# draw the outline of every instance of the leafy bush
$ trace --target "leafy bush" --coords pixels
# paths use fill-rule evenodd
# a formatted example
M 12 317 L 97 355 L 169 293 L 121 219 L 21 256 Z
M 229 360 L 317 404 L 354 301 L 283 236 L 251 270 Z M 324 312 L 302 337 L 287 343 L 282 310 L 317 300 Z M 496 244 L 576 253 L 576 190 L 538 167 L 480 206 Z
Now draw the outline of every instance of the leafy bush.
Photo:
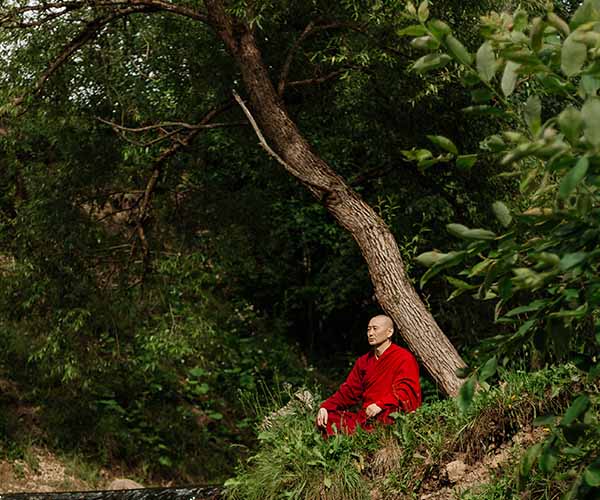
M 545 15 L 531 19 L 522 8 L 513 14 L 493 12 L 481 19 L 484 42 L 473 56 L 443 21 L 429 18 L 428 1 L 423 1 L 417 9 L 411 2 L 407 8 L 417 22 L 403 32 L 413 37 L 412 45 L 429 52 L 414 63 L 413 69 L 421 74 L 451 65 L 470 90 L 474 103 L 465 112 L 489 115 L 498 121 L 499 130 L 480 144 L 485 153 L 497 155 L 509 175 L 522 176 L 520 201 L 496 201 L 492 208 L 498 220 L 498 231 L 448 224 L 448 232 L 465 242 L 461 249 L 447 253 L 427 252 L 416 259 L 430 268 L 420 281 L 422 285 L 441 272 L 459 268 L 458 275 L 446 278 L 456 288 L 453 297 L 470 291 L 477 299 L 495 301 L 495 321 L 506 326 L 506 333 L 489 340 L 482 350 L 495 354 L 467 380 L 460 395 L 465 406 L 471 400 L 477 381 L 484 383 L 496 370 L 499 362 L 507 367 L 515 357 L 526 357 L 532 366 L 571 359 L 590 374 L 592 380 L 600 376 L 600 319 L 597 313 L 600 302 L 600 224 L 600 198 L 598 194 L 600 167 L 600 98 L 596 95 L 600 85 L 600 1 L 585 0 L 567 23 L 550 9 Z M 545 443 L 529 450 L 521 465 L 522 487 L 526 486 L 532 463 L 538 458 L 543 471 L 550 474 L 560 461 L 578 466 L 568 498 L 585 495 L 600 486 L 597 449 L 592 447 L 599 418 L 595 394 L 580 394 Z M 406 152 L 424 168 L 433 162 L 455 162 L 457 168 L 473 169 L 478 155 L 460 155 L 452 141 L 439 135 L 430 139 L 444 153 L 436 157 L 429 151 Z

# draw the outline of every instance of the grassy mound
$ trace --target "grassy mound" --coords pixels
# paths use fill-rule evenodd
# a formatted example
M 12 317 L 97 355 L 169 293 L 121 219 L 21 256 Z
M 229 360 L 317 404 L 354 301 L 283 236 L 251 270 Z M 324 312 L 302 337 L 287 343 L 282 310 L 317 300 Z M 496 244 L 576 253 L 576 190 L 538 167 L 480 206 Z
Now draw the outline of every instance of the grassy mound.
M 226 483 L 226 492 L 229 499 L 295 499 L 350 500 L 381 498 L 451 498 L 459 492 L 471 499 L 512 498 L 518 490 L 528 498 L 534 498 L 529 490 L 539 493 L 566 489 L 568 485 L 556 475 L 559 467 L 549 475 L 539 471 L 531 474 L 525 484 L 519 477 L 519 463 L 529 444 L 543 440 L 549 433 L 548 428 L 532 426 L 534 419 L 545 414 L 561 413 L 569 404 L 573 391 L 582 391 L 584 377 L 573 367 L 568 366 L 531 373 L 508 373 L 496 387 L 479 391 L 468 411 L 462 412 L 454 400 L 439 401 L 424 405 L 415 413 L 397 416 L 395 425 L 378 429 L 370 433 L 360 431 L 352 436 L 336 436 L 326 440 L 315 430 L 314 423 L 315 409 L 296 401 L 288 403 L 293 409 L 269 421 L 269 427 L 260 431 L 258 452 L 238 468 L 237 475 Z M 467 471 L 478 469 L 484 469 L 484 474 L 467 479 Z M 597 432 L 590 437 L 590 446 L 600 438 Z M 572 464 L 564 464 L 565 474 L 572 468 Z

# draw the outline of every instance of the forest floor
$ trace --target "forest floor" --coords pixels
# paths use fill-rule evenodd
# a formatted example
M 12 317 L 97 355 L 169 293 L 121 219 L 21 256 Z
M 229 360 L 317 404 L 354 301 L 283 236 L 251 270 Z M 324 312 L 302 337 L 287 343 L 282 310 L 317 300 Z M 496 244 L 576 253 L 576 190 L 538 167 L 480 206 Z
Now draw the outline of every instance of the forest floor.
M 13 460 L 5 459 L 0 461 L 0 493 L 35 492 L 84 491 L 110 489 L 122 489 L 124 483 L 123 479 L 131 476 L 122 470 L 99 469 L 78 459 L 62 457 L 43 447 L 33 445 L 25 451 L 24 458 Z M 148 486 L 171 486 L 168 484 L 153 484 Z M 131 482 L 129 487 L 134 487 L 135 483 Z

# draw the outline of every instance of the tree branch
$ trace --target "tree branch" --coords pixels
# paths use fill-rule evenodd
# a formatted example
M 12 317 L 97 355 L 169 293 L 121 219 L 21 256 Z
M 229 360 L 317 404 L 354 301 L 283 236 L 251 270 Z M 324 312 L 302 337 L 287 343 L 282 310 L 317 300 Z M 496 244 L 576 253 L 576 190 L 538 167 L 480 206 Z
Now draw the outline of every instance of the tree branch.
M 339 76 L 350 68 L 344 68 L 337 70 L 323 76 L 302 80 L 293 81 L 286 84 L 291 87 L 297 86 L 301 86 L 319 84 L 324 83 L 335 78 Z
M 316 25 L 313 20 L 309 23 L 295 42 L 289 51 L 282 69 L 277 87 L 278 96 L 283 96 L 287 82 L 291 65 L 295 54 L 303 42 L 310 36 L 319 31 L 336 28 L 347 27 L 347 23 L 336 22 L 320 25 Z
M 204 22 L 208 22 L 207 16 L 200 11 L 181 5 L 163 0 L 95 0 L 90 1 L 69 1 L 48 3 L 44 2 L 40 3 L 12 9 L 4 14 L 0 19 L 0 27 L 10 21 L 16 16 L 34 13 L 42 13 L 51 12 L 41 20 L 28 23 L 20 23 L 8 27 L 28 27 L 37 26 L 73 11 L 89 7 L 89 8 L 130 7 L 138 8 L 143 7 L 173 13 L 196 20 Z M 58 12 L 53 12 L 58 9 L 63 9 Z
M 168 127 L 179 127 L 179 131 L 183 129 L 187 129 L 192 130 L 201 129 L 224 128 L 238 126 L 243 126 L 248 125 L 246 121 L 227 122 L 217 123 L 209 123 L 205 124 L 201 123 L 197 124 L 190 124 L 185 122 L 175 121 L 169 121 L 142 127 L 128 127 L 97 117 L 97 120 L 119 130 L 129 132 L 141 132 L 167 128 Z
M 149 254 L 149 247 L 145 233 L 145 223 L 148 217 L 152 196 L 161 175 L 164 163 L 182 149 L 188 146 L 203 129 L 208 128 L 209 122 L 232 106 L 232 102 L 228 101 L 211 109 L 202 119 L 197 126 L 188 132 L 184 138 L 174 143 L 162 153 L 154 162 L 152 168 L 152 173 L 146 185 L 140 206 L 136 227 L 133 234 L 137 234 L 142 250 L 142 255 L 143 269 L 144 275 L 147 269 Z M 135 241 L 132 247 L 132 256 L 135 248 Z
M 272 157 L 285 168 L 288 170 L 290 169 L 289 165 L 271 148 L 266 141 L 256 121 L 247 107 L 244 102 L 234 89 L 233 94 L 234 98 L 238 104 L 239 104 L 251 125 L 255 132 L 259 140 L 261 147 Z

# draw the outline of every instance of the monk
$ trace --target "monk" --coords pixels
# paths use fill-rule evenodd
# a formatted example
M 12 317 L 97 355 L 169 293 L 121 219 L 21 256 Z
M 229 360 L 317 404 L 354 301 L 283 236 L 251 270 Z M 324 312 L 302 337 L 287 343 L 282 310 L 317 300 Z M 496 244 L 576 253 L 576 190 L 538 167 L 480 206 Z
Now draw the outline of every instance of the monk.
M 337 432 L 352 434 L 358 425 L 367 430 L 372 429 L 375 423 L 389 424 L 394 422 L 389 415 L 394 412 L 412 412 L 421 405 L 421 395 L 418 366 L 413 354 L 395 344 L 391 341 L 394 331 L 393 321 L 387 316 L 379 315 L 370 319 L 367 330 L 368 342 L 372 348 L 370 352 L 358 358 L 345 382 L 339 387 L 338 391 L 320 405 L 315 424 L 329 436 Z M 360 410 L 356 412 L 348 411 L 351 407 L 360 403 Z

